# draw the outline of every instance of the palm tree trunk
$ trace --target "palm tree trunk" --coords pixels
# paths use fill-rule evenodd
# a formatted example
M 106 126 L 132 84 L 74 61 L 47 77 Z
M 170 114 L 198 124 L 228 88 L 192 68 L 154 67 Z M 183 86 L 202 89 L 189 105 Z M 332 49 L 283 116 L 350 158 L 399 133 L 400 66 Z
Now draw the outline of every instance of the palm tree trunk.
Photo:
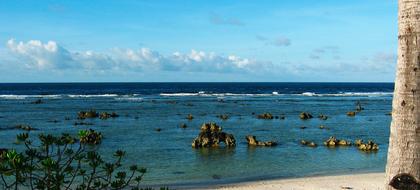
M 420 189 L 420 109 L 420 17 L 420 0 L 399 0 L 398 21 L 399 34 L 398 37 L 398 59 L 393 102 L 392 118 L 386 172 L 386 189 L 390 190 L 399 189 Z

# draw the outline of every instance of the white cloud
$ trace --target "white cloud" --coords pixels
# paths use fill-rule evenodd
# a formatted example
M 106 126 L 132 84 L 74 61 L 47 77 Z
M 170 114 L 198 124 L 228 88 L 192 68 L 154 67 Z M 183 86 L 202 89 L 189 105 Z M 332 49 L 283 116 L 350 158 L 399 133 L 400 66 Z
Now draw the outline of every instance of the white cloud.
M 269 71 L 273 65 L 269 62 L 264 62 L 240 57 L 236 55 L 220 55 L 215 53 L 192 50 L 188 53 L 184 53 L 176 52 L 169 55 L 165 55 L 147 48 L 141 48 L 137 50 L 116 48 L 107 53 L 100 53 L 92 51 L 77 52 L 66 49 L 54 41 L 50 41 L 43 43 L 38 40 L 31 40 L 27 42 L 17 42 L 13 39 L 7 41 L 7 47 L 27 67 L 43 70 L 48 69 L 58 70 L 73 69 L 78 69 L 92 71 L 123 70 L 137 71 L 150 70 L 200 72 L 254 72 Z
M 47 43 L 43 43 L 38 40 L 31 40 L 25 43 L 23 42 L 17 42 L 13 39 L 7 40 L 7 46 L 26 66 L 30 68 L 45 69 L 67 69 L 72 68 L 95 69 L 107 69 L 113 67 L 115 64 L 113 59 L 106 55 L 97 53 L 91 51 L 81 52 L 71 52 L 64 48 L 60 46 L 54 41 L 48 41 Z
M 192 49 L 188 52 L 177 52 L 165 54 L 147 48 L 131 49 L 114 48 L 106 52 L 84 51 L 73 51 L 65 48 L 54 41 L 42 42 L 38 40 L 32 40 L 25 42 L 21 42 L 11 39 L 6 42 L 7 51 L 0 51 L 0 71 L 8 72 L 9 76 L 14 76 L 10 73 L 25 73 L 23 71 L 41 76 L 69 76 L 80 75 L 78 79 L 85 75 L 90 77 L 97 76 L 122 76 L 130 78 L 144 77 L 155 80 L 172 80 L 190 78 L 198 79 L 204 76 L 212 76 L 218 78 L 224 76 L 230 80 L 238 76 L 243 76 L 242 80 L 247 80 L 251 78 L 256 81 L 267 80 L 282 80 L 289 81 L 302 79 L 322 81 L 323 79 L 335 76 L 352 76 L 365 73 L 380 76 L 384 74 L 394 73 L 396 54 L 379 53 L 373 54 L 362 60 L 351 60 L 341 61 L 334 59 L 329 59 L 325 61 L 317 60 L 322 55 L 338 56 L 338 47 L 325 47 L 313 50 L 310 62 L 294 61 L 290 62 L 279 60 L 274 64 L 268 61 L 260 61 L 231 54 L 227 55 L 201 51 Z M 208 78 L 199 80 L 208 81 L 214 81 Z M 162 79 L 159 77 L 167 77 Z

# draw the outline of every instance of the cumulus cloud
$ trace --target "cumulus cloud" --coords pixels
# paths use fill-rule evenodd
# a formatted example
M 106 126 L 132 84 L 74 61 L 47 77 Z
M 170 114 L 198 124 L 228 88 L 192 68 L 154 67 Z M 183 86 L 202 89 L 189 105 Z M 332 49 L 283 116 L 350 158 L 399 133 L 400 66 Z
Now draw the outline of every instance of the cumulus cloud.
M 63 70 L 68 69 L 78 69 L 94 71 L 120 70 L 139 71 L 145 70 L 152 71 L 156 70 L 167 71 L 207 72 L 260 72 L 269 71 L 273 65 L 269 62 L 264 62 L 240 57 L 236 55 L 222 55 L 211 52 L 192 50 L 188 53 L 175 52 L 169 55 L 165 55 L 147 48 L 141 48 L 136 50 L 130 49 L 122 49 L 116 48 L 107 53 L 100 53 L 92 51 L 77 52 L 66 49 L 54 41 L 50 41 L 43 43 L 38 40 L 31 40 L 27 42 L 17 42 L 13 39 L 7 41 L 7 46 L 10 51 L 24 63 L 26 67 L 38 69 L 42 70 L 47 69 Z
M 17 42 L 13 39 L 7 40 L 7 47 L 17 56 L 23 60 L 25 65 L 30 68 L 45 69 L 58 69 L 81 68 L 85 68 L 87 69 L 92 68 L 105 69 L 113 67 L 115 65 L 114 60 L 110 57 L 106 55 L 97 53 L 91 51 L 81 52 L 71 52 L 59 45 L 54 41 L 48 41 L 47 43 L 43 43 L 38 40 L 31 40 L 25 43 L 21 41 L 22 42 Z

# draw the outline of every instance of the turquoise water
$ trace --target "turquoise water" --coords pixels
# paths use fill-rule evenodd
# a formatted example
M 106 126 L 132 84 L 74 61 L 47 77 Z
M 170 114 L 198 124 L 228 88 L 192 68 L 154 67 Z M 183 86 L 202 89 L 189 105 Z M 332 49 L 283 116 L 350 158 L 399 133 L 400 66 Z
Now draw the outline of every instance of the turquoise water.
M 362 90 L 355 87 L 344 87 L 337 84 L 336 91 L 320 92 L 304 86 L 300 91 L 294 88 L 292 93 L 275 85 L 259 92 L 250 92 L 243 88 L 241 93 L 227 88 L 211 93 L 204 87 L 195 87 L 188 90 L 179 86 L 176 91 L 171 91 L 166 87 L 156 88 L 160 93 L 143 94 L 114 92 L 109 89 L 90 94 L 80 92 L 80 89 L 72 92 L 41 94 L 43 88 L 36 88 L 36 93 L 28 94 L 28 89 L 22 90 L 3 87 L 0 92 L 8 90 L 0 96 L 0 147 L 14 147 L 15 135 L 22 132 L 8 127 L 18 124 L 28 124 L 40 130 L 30 132 L 34 135 L 38 133 L 58 133 L 67 132 L 75 135 L 78 130 L 90 128 L 103 132 L 104 138 L 99 150 L 107 155 L 120 148 L 127 151 L 126 163 L 136 163 L 148 169 L 143 184 L 177 184 L 220 183 L 232 181 L 331 174 L 355 172 L 384 171 L 391 116 L 385 115 L 391 111 L 392 91 L 392 84 L 385 84 L 371 88 L 364 86 Z M 221 148 L 191 149 L 191 141 L 198 135 L 200 126 L 205 122 L 215 122 L 222 126 L 224 131 L 235 136 L 237 143 L 236 148 Z M 371 139 L 378 143 L 381 149 L 377 152 L 368 154 L 359 151 L 354 147 L 326 148 L 320 144 L 330 136 L 335 136 L 340 139 L 354 140 L 360 138 L 367 140 Z M 94 108 L 99 112 L 105 111 L 118 113 L 121 117 L 106 120 L 94 119 L 83 121 L 95 124 L 91 126 L 73 126 L 79 111 Z M 275 147 L 247 147 L 245 136 L 250 134 L 254 135 L 260 140 L 275 140 L 280 144 Z M 268 111 L 274 115 L 284 115 L 286 119 L 261 120 L 251 113 L 260 114 Z M 360 101 L 365 109 L 354 117 L 346 117 L 346 112 L 354 110 L 356 101 Z M 299 143 L 301 139 L 312 140 L 321 145 L 316 148 L 303 147 Z M 298 116 L 301 111 L 311 112 L 315 118 L 303 121 Z M 220 114 L 228 114 L 230 118 L 224 121 L 216 117 Z M 44 100 L 44 104 L 29 104 L 40 97 Z M 324 121 L 315 117 L 322 113 L 330 117 Z M 191 122 L 184 118 L 190 113 L 195 116 Z M 184 122 L 189 126 L 185 129 L 178 127 Z M 326 126 L 329 130 L 319 129 L 320 124 Z M 157 133 L 156 128 L 163 129 Z M 301 126 L 308 127 L 301 130 Z M 52 120 L 59 121 L 53 124 Z

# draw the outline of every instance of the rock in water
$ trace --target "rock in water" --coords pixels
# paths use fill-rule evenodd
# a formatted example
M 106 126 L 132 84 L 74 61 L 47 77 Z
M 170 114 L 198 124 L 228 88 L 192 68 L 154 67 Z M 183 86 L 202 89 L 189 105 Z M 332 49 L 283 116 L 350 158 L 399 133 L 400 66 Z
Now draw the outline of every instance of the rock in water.
M 41 104 L 44 102 L 40 99 L 38 99 L 32 102 L 30 103 L 33 104 Z
M 343 146 L 347 146 L 351 145 L 351 143 L 345 140 L 339 140 L 338 143 L 338 145 Z
M 356 106 L 356 111 L 359 112 L 365 109 L 361 106 L 361 105 L 360 101 L 357 101 Z
M 324 145 L 329 147 L 342 146 L 347 146 L 351 145 L 351 142 L 344 140 L 339 140 L 332 136 L 329 139 L 324 142 Z
M 185 129 L 186 127 L 187 129 L 187 125 L 184 123 L 180 125 L 180 127 Z
M 312 147 L 317 147 L 317 144 L 313 142 L 309 142 L 307 145 L 307 146 Z
M 119 117 L 119 115 L 114 112 L 111 113 L 103 112 L 99 114 L 99 118 L 105 120 L 105 119 Z
M 37 130 L 37 129 L 25 124 L 19 124 L 21 125 L 16 125 L 14 128 L 28 131 Z
M 192 114 L 188 114 L 186 118 L 189 120 L 195 119 L 194 118 Z
M 363 143 L 363 140 L 359 139 L 355 141 L 355 145 L 359 148 L 357 149 L 367 152 L 375 151 L 379 150 L 379 146 L 377 144 L 370 140 L 367 143 Z
M 273 119 L 274 118 L 272 114 L 270 113 L 265 113 L 258 115 L 257 118 L 260 119 Z
M 80 111 L 78 114 L 78 119 L 94 118 L 98 117 L 98 113 L 94 110 L 89 110 L 91 111 Z
M 360 146 L 363 142 L 364 141 L 360 139 L 356 139 L 358 140 L 355 140 L 354 145 L 356 146 Z
M 229 119 L 229 116 L 226 114 L 221 114 L 223 115 L 218 115 L 217 117 L 223 120 L 225 120 Z
M 301 143 L 303 145 L 311 147 L 317 147 L 317 144 L 315 142 L 311 141 L 301 140 L 300 144 Z
M 356 112 L 352 111 L 348 112 L 347 111 L 347 116 L 348 116 L 352 117 L 356 115 Z
M 277 142 L 273 141 L 269 141 L 263 142 L 256 140 L 256 137 L 251 135 L 247 135 L 249 136 L 246 136 L 246 139 L 248 143 L 248 145 L 253 146 L 276 146 L 277 144 Z
M 328 116 L 323 114 L 322 114 L 317 117 L 322 120 L 327 120 L 328 118 Z
M 201 130 L 198 136 L 193 140 L 192 145 L 193 148 L 210 147 L 218 147 L 220 142 L 224 142 L 227 147 L 232 147 L 236 146 L 236 142 L 234 136 L 230 134 L 223 132 L 221 127 L 214 123 L 205 123 L 201 126 Z
M 303 120 L 305 120 L 313 118 L 313 116 L 309 113 L 305 112 L 301 112 L 303 113 L 300 113 L 299 118 Z

